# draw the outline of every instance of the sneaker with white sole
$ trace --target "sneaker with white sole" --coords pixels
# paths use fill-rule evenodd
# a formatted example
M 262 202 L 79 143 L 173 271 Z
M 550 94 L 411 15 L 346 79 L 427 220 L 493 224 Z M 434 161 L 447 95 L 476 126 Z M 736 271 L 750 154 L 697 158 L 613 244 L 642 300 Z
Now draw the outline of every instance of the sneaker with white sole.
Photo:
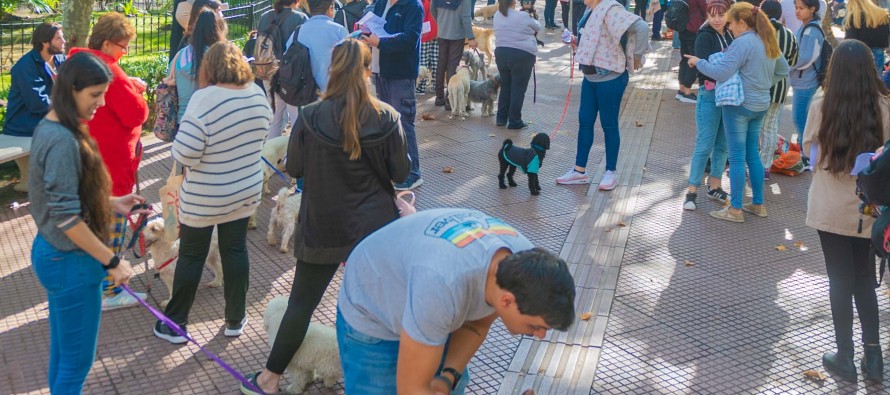
M 598 189 L 602 191 L 610 191 L 616 188 L 618 184 L 618 175 L 613 171 L 609 171 L 607 170 L 604 174 L 599 184 Z
M 224 335 L 228 337 L 237 337 L 242 334 L 248 320 L 246 316 L 239 322 L 231 322 L 227 321 L 225 330 Z
M 189 340 L 185 337 L 180 335 L 171 329 L 164 323 L 162 321 L 158 320 L 153 328 L 153 332 L 156 337 L 166 340 L 173 344 L 184 344 Z M 187 333 L 185 325 L 180 325 L 180 328 Z
M 422 178 L 418 178 L 418 179 L 412 182 L 406 182 L 394 185 L 394 189 L 397 191 L 405 191 L 412 190 L 418 187 L 423 184 L 424 180 Z
M 573 168 L 569 170 L 564 175 L 557 178 L 556 183 L 566 185 L 572 185 L 589 184 L 590 182 L 587 172 L 578 172 Z
M 127 292 L 121 292 L 113 296 L 108 297 L 103 297 L 101 311 L 106 311 L 139 305 L 139 300 L 138 300 Z M 147 296 L 145 293 L 135 293 L 138 298 L 142 300 L 145 300 Z
M 681 102 L 686 103 L 693 104 L 697 103 L 697 96 L 693 93 L 684 94 L 680 91 L 679 90 L 675 96 L 675 98 Z
M 695 193 L 687 193 L 685 199 L 683 206 L 683 209 L 688 211 L 692 211 L 696 210 L 697 206 L 696 204 L 697 194 Z

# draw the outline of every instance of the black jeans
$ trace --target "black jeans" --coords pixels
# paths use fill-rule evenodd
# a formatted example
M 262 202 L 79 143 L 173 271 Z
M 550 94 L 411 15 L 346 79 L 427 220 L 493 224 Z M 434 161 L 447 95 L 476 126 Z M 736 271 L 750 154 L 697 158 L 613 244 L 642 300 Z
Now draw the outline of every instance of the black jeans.
M 680 85 L 686 87 L 691 87 L 695 81 L 697 74 L 696 69 L 689 66 L 688 61 L 689 60 L 682 55 L 694 55 L 694 49 L 696 33 L 684 31 L 680 33 L 681 57 L 679 68 L 678 80 Z
M 287 308 L 282 319 L 280 327 L 266 364 L 268 370 L 277 374 L 282 374 L 304 340 L 312 316 L 340 264 L 313 264 L 298 260 L 297 263 Z
M 571 4 L 572 18 L 572 22 L 571 27 L 573 34 L 577 36 L 578 32 L 578 25 L 581 18 L 587 8 L 583 2 L 575 2 Z M 567 29 L 569 26 L 570 2 L 560 2 L 563 26 Z
M 180 242 L 179 257 L 175 270 L 172 297 L 165 310 L 165 314 L 178 324 L 187 324 L 190 310 L 192 306 L 210 248 L 213 226 L 199 228 L 195 228 L 182 224 L 180 228 Z M 218 242 L 224 281 L 225 317 L 226 322 L 240 322 L 245 316 L 246 296 L 249 284 L 249 259 L 246 243 L 246 238 L 248 218 L 244 218 L 216 225 L 218 229 Z
M 522 50 L 506 47 L 496 47 L 495 52 L 495 59 L 501 82 L 501 87 L 498 98 L 496 120 L 498 124 L 508 123 L 507 127 L 520 125 L 522 121 L 521 113 L 525 95 L 536 59 L 535 55 Z
M 862 328 L 862 340 L 865 345 L 879 344 L 879 333 L 878 310 L 874 285 L 876 280 L 875 274 L 876 266 L 874 253 L 870 247 L 870 239 L 838 235 L 822 231 L 818 231 L 825 260 L 829 283 L 829 292 L 832 315 L 838 352 L 853 356 L 853 300 L 855 299 L 856 307 Z
M 465 39 L 451 40 L 437 38 L 439 46 L 438 65 L 436 71 L 436 80 L 435 93 L 437 102 L 444 101 L 446 98 L 444 91 L 448 80 L 454 75 L 463 55 Z
M 646 21 L 646 15 L 648 3 L 648 0 L 635 0 L 635 4 L 634 13 L 635 14 L 639 16 L 645 21 Z

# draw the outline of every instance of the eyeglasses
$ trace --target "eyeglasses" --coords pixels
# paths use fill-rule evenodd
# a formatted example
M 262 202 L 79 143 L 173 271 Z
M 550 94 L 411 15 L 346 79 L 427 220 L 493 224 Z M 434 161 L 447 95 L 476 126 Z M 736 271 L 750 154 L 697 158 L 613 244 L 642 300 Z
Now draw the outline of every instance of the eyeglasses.
M 128 54 L 130 49 L 130 46 L 125 46 L 118 43 L 112 42 L 110 43 L 120 48 L 123 52 Z

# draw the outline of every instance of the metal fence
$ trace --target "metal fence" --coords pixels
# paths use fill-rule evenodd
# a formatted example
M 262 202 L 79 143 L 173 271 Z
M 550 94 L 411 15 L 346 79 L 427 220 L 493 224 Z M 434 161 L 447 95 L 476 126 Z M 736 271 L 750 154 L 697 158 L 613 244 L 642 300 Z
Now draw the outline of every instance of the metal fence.
M 175 21 L 173 15 L 155 10 L 150 10 L 140 15 L 127 17 L 137 30 L 136 39 L 131 42 L 129 56 L 136 56 L 160 53 L 165 53 L 170 50 L 170 35 L 172 31 L 172 25 Z M 30 42 L 33 29 L 41 23 L 51 21 L 61 22 L 61 15 L 54 15 L 38 20 L 24 20 L 5 22 L 0 22 L 0 81 L 4 75 L 9 73 L 10 69 L 21 56 L 32 48 Z M 240 5 L 233 5 L 222 13 L 229 26 L 228 37 L 233 40 L 246 37 L 249 32 L 255 29 L 262 14 L 271 9 L 271 0 L 259 0 L 251 3 Z M 95 15 L 91 23 L 95 22 Z

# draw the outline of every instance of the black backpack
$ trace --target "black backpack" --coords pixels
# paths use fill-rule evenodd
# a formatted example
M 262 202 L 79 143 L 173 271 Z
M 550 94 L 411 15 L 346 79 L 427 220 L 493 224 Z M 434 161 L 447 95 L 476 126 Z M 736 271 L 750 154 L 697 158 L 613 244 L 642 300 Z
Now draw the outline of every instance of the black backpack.
M 664 20 L 667 27 L 677 32 L 681 32 L 686 31 L 686 27 L 689 22 L 689 13 L 690 7 L 686 0 L 673 0 L 669 2 L 668 9 L 664 16 Z
M 272 95 L 278 94 L 286 104 L 296 106 L 302 106 L 316 101 L 319 97 L 318 92 L 319 88 L 312 74 L 309 49 L 298 41 L 300 26 L 293 32 L 293 42 L 283 55 L 278 70 L 272 78 Z
M 811 22 L 804 26 L 804 31 L 802 31 L 801 36 L 802 38 L 806 29 L 812 27 L 817 29 L 823 36 L 823 43 L 821 47 L 819 60 L 818 61 L 818 68 L 815 61 L 813 67 L 817 74 L 817 79 L 820 86 L 822 87 L 827 73 L 831 57 L 833 53 L 833 48 L 829 41 L 825 37 L 825 35 L 818 21 L 814 22 Z M 802 76 L 803 71 L 801 70 L 798 76 Z
M 861 215 L 869 215 L 876 218 L 872 228 L 871 241 L 872 247 L 876 254 L 881 259 L 880 272 L 880 278 L 882 278 L 887 262 L 890 257 L 890 141 L 886 141 L 883 154 L 870 162 L 869 166 L 859 173 L 857 179 L 857 193 L 861 201 L 860 208 Z

